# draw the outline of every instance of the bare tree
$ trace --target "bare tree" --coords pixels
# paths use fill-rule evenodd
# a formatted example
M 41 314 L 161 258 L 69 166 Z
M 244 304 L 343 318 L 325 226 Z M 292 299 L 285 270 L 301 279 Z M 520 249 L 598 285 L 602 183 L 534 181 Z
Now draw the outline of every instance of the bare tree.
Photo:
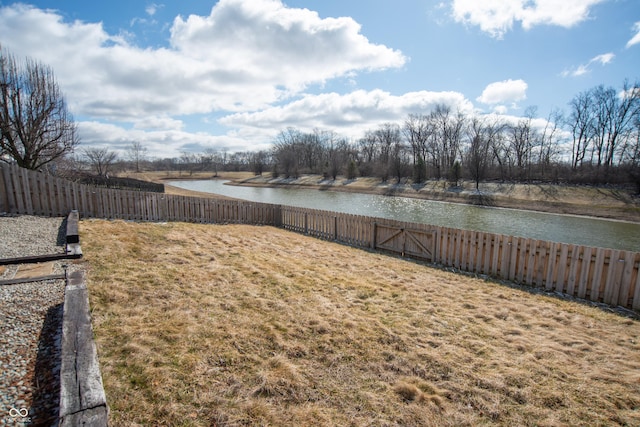
M 605 88 L 602 84 L 592 90 L 592 96 L 594 100 L 594 142 L 591 156 L 593 163 L 594 156 L 597 160 L 596 165 L 598 169 L 606 162 L 606 154 L 608 150 L 608 137 L 612 120 L 615 115 L 617 93 L 613 87 Z
M 264 150 L 259 150 L 261 151 L 254 152 L 250 154 L 250 165 L 252 170 L 256 176 L 262 175 L 269 161 L 269 153 Z
M 327 155 L 328 175 L 331 179 L 336 180 L 338 175 L 346 168 L 350 152 L 350 147 L 346 139 L 342 138 L 338 138 L 336 134 L 332 133 L 327 142 Z
M 426 159 L 428 155 L 428 142 L 433 133 L 433 128 L 427 116 L 421 115 L 410 114 L 404 124 L 403 130 L 405 137 L 411 146 L 413 161 L 413 178 L 415 183 L 422 183 L 426 178 Z
M 583 164 L 587 152 L 593 138 L 593 117 L 592 113 L 593 105 L 593 100 L 589 91 L 585 91 L 574 97 L 570 103 L 570 111 L 567 123 L 571 130 L 573 140 L 572 147 L 571 167 L 574 171 Z
M 640 195 L 640 114 L 635 119 L 634 128 L 635 128 L 630 137 L 624 154 L 625 166 L 627 173 L 635 187 L 635 191 L 637 195 Z
M 130 145 L 127 150 L 127 156 L 129 160 L 133 163 L 136 172 L 140 172 L 140 167 L 141 163 L 145 161 L 147 153 L 147 147 L 143 146 L 141 142 L 137 141 L 132 141 Z
M 382 123 L 373 133 L 377 146 L 377 151 L 379 156 L 377 172 L 383 183 L 387 181 L 392 170 L 397 171 L 396 164 L 400 159 L 399 155 L 403 154 L 400 148 L 402 141 L 400 127 L 394 123 Z M 398 180 L 402 177 L 398 176 Z
M 360 173 L 364 176 L 372 176 L 374 171 L 374 163 L 378 154 L 378 148 L 374 131 L 368 130 L 363 137 L 358 140 L 358 148 L 360 155 L 360 164 L 357 165 Z
M 430 135 L 428 145 L 432 166 L 434 169 L 436 178 L 441 179 L 443 171 L 450 179 L 454 166 L 459 159 L 464 125 L 466 118 L 460 111 L 453 113 L 450 107 L 444 104 L 438 104 L 430 114 L 428 119 L 434 132 Z
M 21 65 L 5 49 L 0 49 L 0 159 L 7 161 L 15 161 L 19 166 L 30 169 L 39 169 L 72 151 L 78 143 L 76 128 L 72 115 L 68 112 L 64 98 L 55 80 L 52 68 L 27 58 Z
M 559 150 L 560 126 L 564 120 L 562 114 L 559 110 L 552 110 L 547 118 L 545 126 L 540 136 L 540 140 L 538 166 L 540 169 L 540 176 L 544 179 L 546 173 L 558 154 Z
M 300 173 L 300 162 L 303 157 L 302 150 L 303 145 L 302 141 L 304 137 L 300 131 L 294 128 L 288 128 L 284 131 L 281 131 L 276 137 L 272 154 L 274 161 L 274 167 L 278 174 L 283 173 L 286 178 L 298 178 Z
M 110 169 L 117 158 L 117 153 L 109 150 L 106 147 L 102 148 L 87 148 L 83 150 L 84 155 L 98 176 L 107 177 Z
M 536 131 L 532 125 L 532 122 L 536 112 L 536 107 L 528 107 L 525 111 L 525 116 L 518 121 L 517 124 L 511 126 L 509 134 L 509 148 L 513 155 L 518 173 L 518 180 L 528 180 L 531 178 L 530 174 L 534 144 L 537 137 Z
M 491 153 L 492 147 L 495 147 L 504 126 L 498 119 L 492 122 L 485 118 L 473 117 L 469 122 L 467 129 L 467 134 L 469 142 L 466 150 L 465 161 L 466 167 L 475 183 L 476 190 L 479 190 L 479 183 L 485 179 L 489 165 L 491 162 Z

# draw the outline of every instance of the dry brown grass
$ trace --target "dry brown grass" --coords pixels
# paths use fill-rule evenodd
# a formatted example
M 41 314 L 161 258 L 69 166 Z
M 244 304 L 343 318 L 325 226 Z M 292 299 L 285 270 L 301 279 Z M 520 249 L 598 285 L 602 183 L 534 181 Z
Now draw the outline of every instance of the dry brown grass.
M 587 306 L 528 293 L 489 282 L 268 227 L 232 225 L 145 224 L 97 221 L 81 222 L 83 248 L 89 268 L 88 278 L 95 334 L 113 426 L 164 425 L 378 426 L 393 425 L 417 426 L 534 425 L 540 426 L 640 424 L 640 323 Z

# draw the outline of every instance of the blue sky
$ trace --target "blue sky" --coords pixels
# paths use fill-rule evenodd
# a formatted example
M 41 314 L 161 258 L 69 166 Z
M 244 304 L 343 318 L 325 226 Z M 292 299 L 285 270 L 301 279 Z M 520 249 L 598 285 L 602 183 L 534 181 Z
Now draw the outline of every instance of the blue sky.
M 244 0 L 151 2 L 134 0 L 105 2 L 67 1 L 0 2 L 0 44 L 17 56 L 29 56 L 52 66 L 78 124 L 83 147 L 108 145 L 114 150 L 123 150 L 133 141 L 142 142 L 154 157 L 176 156 L 185 151 L 201 152 L 206 149 L 236 151 L 268 148 L 277 133 L 286 128 L 331 130 L 354 140 L 384 122 L 402 123 L 409 113 L 427 113 L 440 102 L 469 114 L 500 114 L 508 118 L 522 116 L 527 107 L 536 106 L 540 123 L 555 109 L 567 110 L 567 103 L 578 93 L 600 84 L 620 88 L 626 78 L 632 83 L 640 78 L 640 3 L 636 0 L 410 0 L 390 1 L 298 0 Z

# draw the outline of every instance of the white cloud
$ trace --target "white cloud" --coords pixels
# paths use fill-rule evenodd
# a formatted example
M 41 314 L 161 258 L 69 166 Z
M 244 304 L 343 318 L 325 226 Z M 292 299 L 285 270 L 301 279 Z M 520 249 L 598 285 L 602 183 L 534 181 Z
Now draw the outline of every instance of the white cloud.
M 145 9 L 145 12 L 150 16 L 154 16 L 158 10 L 165 6 L 161 4 L 150 3 L 152 4 L 147 5 Z
M 438 104 L 445 104 L 456 110 L 471 113 L 474 107 L 462 94 L 455 92 L 430 92 L 426 91 L 410 92 L 400 96 L 395 96 L 381 90 L 366 91 L 358 90 L 347 94 L 328 93 L 317 95 L 306 95 L 302 98 L 285 105 L 269 108 L 259 112 L 250 112 L 232 114 L 221 119 L 220 123 L 234 128 L 260 130 L 271 137 L 284 128 L 292 126 L 304 131 L 310 131 L 316 128 L 329 129 L 349 138 L 360 138 L 366 130 L 375 128 L 382 122 L 403 122 L 409 113 L 428 113 Z
M 209 16 L 176 17 L 171 28 L 170 48 L 144 49 L 130 44 L 122 37 L 108 34 L 100 23 L 66 22 L 58 12 L 18 4 L 0 8 L 0 38 L 4 47 L 15 53 L 28 55 L 52 66 L 75 115 L 126 122 L 132 122 L 148 116 L 167 116 L 220 111 L 243 111 L 259 109 L 288 98 L 310 85 L 355 72 L 401 67 L 407 59 L 399 52 L 382 45 L 372 44 L 360 32 L 360 26 L 350 18 L 320 18 L 317 13 L 304 9 L 287 8 L 278 0 L 221 0 L 213 8 Z
M 510 31 L 516 22 L 520 22 L 523 28 L 527 30 L 539 25 L 554 25 L 569 28 L 583 21 L 589 17 L 589 12 L 592 7 L 607 0 L 481 0 L 453 0 L 452 7 L 452 16 L 456 21 L 475 26 L 479 26 L 481 30 L 496 38 L 502 38 L 506 32 Z
M 611 53 L 604 53 L 596 56 L 592 58 L 585 64 L 581 64 L 573 69 L 564 70 L 561 74 L 564 77 L 578 77 L 586 74 L 591 71 L 591 65 L 595 63 L 599 63 L 603 66 L 611 63 L 615 57 L 615 54 Z
M 247 141 L 243 135 L 224 135 L 218 136 L 209 134 L 188 132 L 177 129 L 171 130 L 160 130 L 126 129 L 115 124 L 92 121 L 79 121 L 78 130 L 82 143 L 82 147 L 92 146 L 107 147 L 123 156 L 133 141 L 139 142 L 147 149 L 150 156 L 156 158 L 165 158 L 178 157 L 182 151 L 193 152 L 202 152 L 208 148 L 219 150 L 225 148 L 231 152 L 245 150 L 247 149 Z M 266 148 L 267 143 L 271 143 L 270 139 L 262 146 L 257 144 L 250 149 L 259 149 Z
M 526 91 L 528 87 L 527 83 L 521 79 L 515 80 L 509 79 L 503 81 L 495 82 L 488 85 L 483 91 L 481 95 L 476 100 L 482 103 L 490 105 L 499 105 L 497 112 L 498 111 L 506 112 L 506 108 L 502 104 L 514 104 L 522 100 L 526 99 Z
M 181 130 L 184 126 L 184 122 L 181 120 L 177 120 L 167 116 L 151 116 L 140 119 L 134 122 L 134 129 L 159 130 Z
M 599 55 L 598 55 L 591 59 L 590 63 L 598 62 L 603 65 L 606 65 L 612 62 L 612 61 L 615 57 L 615 54 L 611 53 L 607 53 Z
M 639 44 L 640 44 L 640 21 L 639 21 L 634 24 L 634 25 L 632 29 L 636 34 L 627 42 L 626 47 L 628 48 L 634 45 Z

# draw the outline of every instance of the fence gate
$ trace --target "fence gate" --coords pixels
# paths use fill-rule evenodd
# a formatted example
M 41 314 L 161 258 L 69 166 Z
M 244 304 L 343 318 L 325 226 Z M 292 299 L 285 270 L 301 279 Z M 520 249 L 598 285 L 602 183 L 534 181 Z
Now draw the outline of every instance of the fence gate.
M 409 256 L 427 260 L 428 261 L 433 261 L 433 253 L 435 232 L 431 230 L 426 230 L 408 229 L 390 225 L 376 224 L 374 237 L 375 249 L 381 249 L 393 252 L 399 253 L 403 256 Z

